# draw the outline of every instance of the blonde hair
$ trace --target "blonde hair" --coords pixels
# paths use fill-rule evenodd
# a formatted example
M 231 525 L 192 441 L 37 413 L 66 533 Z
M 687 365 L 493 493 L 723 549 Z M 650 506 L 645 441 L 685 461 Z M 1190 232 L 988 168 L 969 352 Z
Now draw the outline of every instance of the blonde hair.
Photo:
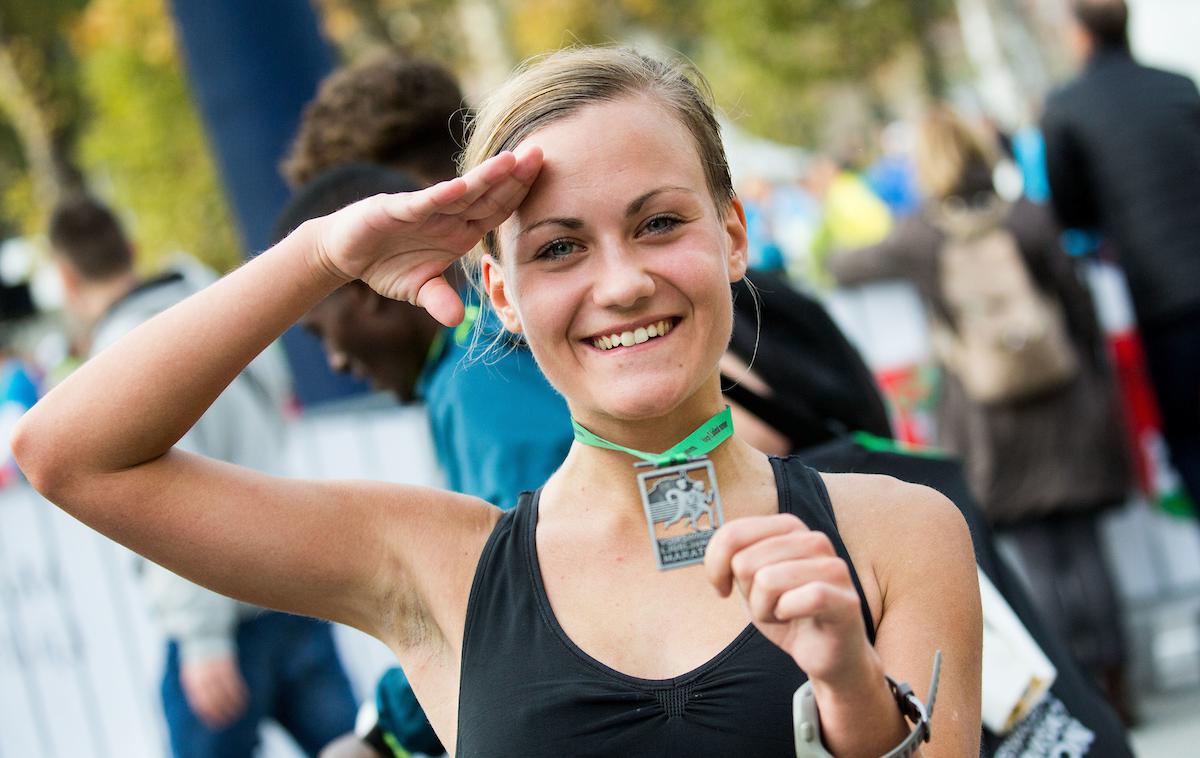
M 510 150 L 534 132 L 554 122 L 572 116 L 586 106 L 641 95 L 649 97 L 675 116 L 693 137 L 718 214 L 723 217 L 734 192 L 710 90 L 704 77 L 691 65 L 680 61 L 661 61 L 623 47 L 583 47 L 562 50 L 528 60 L 509 81 L 486 100 L 478 110 L 473 121 L 463 159 L 463 173 L 504 150 Z M 487 233 L 465 262 L 469 270 L 476 269 L 483 253 L 499 256 L 495 231 Z
M 929 110 L 919 124 L 914 154 L 918 184 L 927 196 L 935 200 L 943 200 L 957 193 L 962 187 L 970 172 L 982 169 L 990 170 L 995 165 L 995 149 L 948 106 L 940 105 Z

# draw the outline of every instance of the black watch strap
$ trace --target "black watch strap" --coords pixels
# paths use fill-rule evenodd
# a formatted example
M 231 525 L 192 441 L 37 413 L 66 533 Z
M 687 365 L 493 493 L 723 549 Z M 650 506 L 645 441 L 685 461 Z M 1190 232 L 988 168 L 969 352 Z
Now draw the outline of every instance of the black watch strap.
M 935 654 L 927 704 L 922 702 L 907 683 L 897 682 L 889 676 L 886 679 L 904 717 L 914 725 L 909 735 L 893 750 L 885 754 L 882 758 L 907 758 L 915 754 L 921 745 L 931 739 L 931 719 L 935 702 L 940 675 L 941 661 L 941 651 L 937 650 Z
M 932 717 L 940 677 L 941 650 L 935 652 L 928 702 L 923 704 L 907 683 L 898 682 L 890 677 L 885 678 L 904 718 L 913 724 L 913 729 L 899 745 L 883 755 L 882 758 L 908 758 L 916 753 L 922 743 L 929 742 L 931 735 L 930 721 Z M 793 704 L 794 735 L 797 758 L 833 758 L 820 740 L 820 721 L 815 699 L 810 682 L 806 682 L 794 695 Z

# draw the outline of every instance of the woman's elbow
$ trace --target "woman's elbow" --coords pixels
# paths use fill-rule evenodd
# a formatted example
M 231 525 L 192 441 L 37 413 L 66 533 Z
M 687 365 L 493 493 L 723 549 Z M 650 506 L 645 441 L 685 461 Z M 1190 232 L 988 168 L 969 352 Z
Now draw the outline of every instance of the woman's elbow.
M 10 448 L 14 459 L 26 479 L 32 487 L 48 499 L 54 501 L 56 496 L 62 492 L 68 479 L 69 466 L 65 460 L 63 445 L 56 443 L 53 435 L 48 433 L 44 424 L 38 420 L 36 412 L 31 410 L 22 417 L 15 426 L 10 438 Z

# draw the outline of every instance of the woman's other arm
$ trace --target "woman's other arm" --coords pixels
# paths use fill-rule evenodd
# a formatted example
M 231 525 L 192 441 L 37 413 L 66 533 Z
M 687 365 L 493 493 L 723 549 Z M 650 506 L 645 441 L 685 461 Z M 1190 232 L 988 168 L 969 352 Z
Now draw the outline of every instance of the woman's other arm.
M 941 648 L 945 659 L 932 727 L 933 741 L 924 747 L 923 755 L 952 758 L 979 753 L 981 616 L 972 548 L 966 527 L 954 506 L 929 490 L 882 477 L 843 476 L 826 478 L 838 518 L 839 530 L 853 559 L 877 624 L 875 647 L 867 639 L 858 596 L 845 561 L 838 557 L 827 535 L 812 531 L 790 514 L 734 520 L 722 528 L 709 545 L 705 565 L 719 592 L 740 591 L 754 624 L 769 639 L 789 653 L 812 682 L 821 718 L 822 738 L 829 751 L 839 756 L 876 757 L 896 747 L 912 728 L 902 717 L 883 675 L 909 683 L 926 703 L 934 653 Z
M 909 683 L 922 701 L 927 703 L 934 651 L 942 650 L 943 662 L 932 726 L 933 738 L 921 754 L 948 758 L 977 754 L 980 734 L 982 659 L 982 614 L 974 552 L 967 525 L 955 505 L 934 490 L 883 476 L 845 475 L 826 477 L 842 536 L 857 566 L 869 566 L 879 593 L 875 649 L 888 676 Z

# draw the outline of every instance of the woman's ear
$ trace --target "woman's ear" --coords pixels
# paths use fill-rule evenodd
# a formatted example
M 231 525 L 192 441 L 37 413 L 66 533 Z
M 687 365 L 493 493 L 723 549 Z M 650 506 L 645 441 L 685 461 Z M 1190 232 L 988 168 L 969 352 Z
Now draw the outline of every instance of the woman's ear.
M 485 254 L 481 261 L 481 274 L 483 286 L 494 308 L 506 330 L 515 334 L 523 332 L 518 310 L 505 282 L 503 268 L 490 254 Z
M 725 215 L 725 231 L 728 237 L 729 244 L 727 261 L 729 272 L 729 279 L 731 283 L 740 280 L 744 277 L 748 267 L 748 239 L 747 226 L 744 208 L 739 199 L 735 195 L 730 202 Z

